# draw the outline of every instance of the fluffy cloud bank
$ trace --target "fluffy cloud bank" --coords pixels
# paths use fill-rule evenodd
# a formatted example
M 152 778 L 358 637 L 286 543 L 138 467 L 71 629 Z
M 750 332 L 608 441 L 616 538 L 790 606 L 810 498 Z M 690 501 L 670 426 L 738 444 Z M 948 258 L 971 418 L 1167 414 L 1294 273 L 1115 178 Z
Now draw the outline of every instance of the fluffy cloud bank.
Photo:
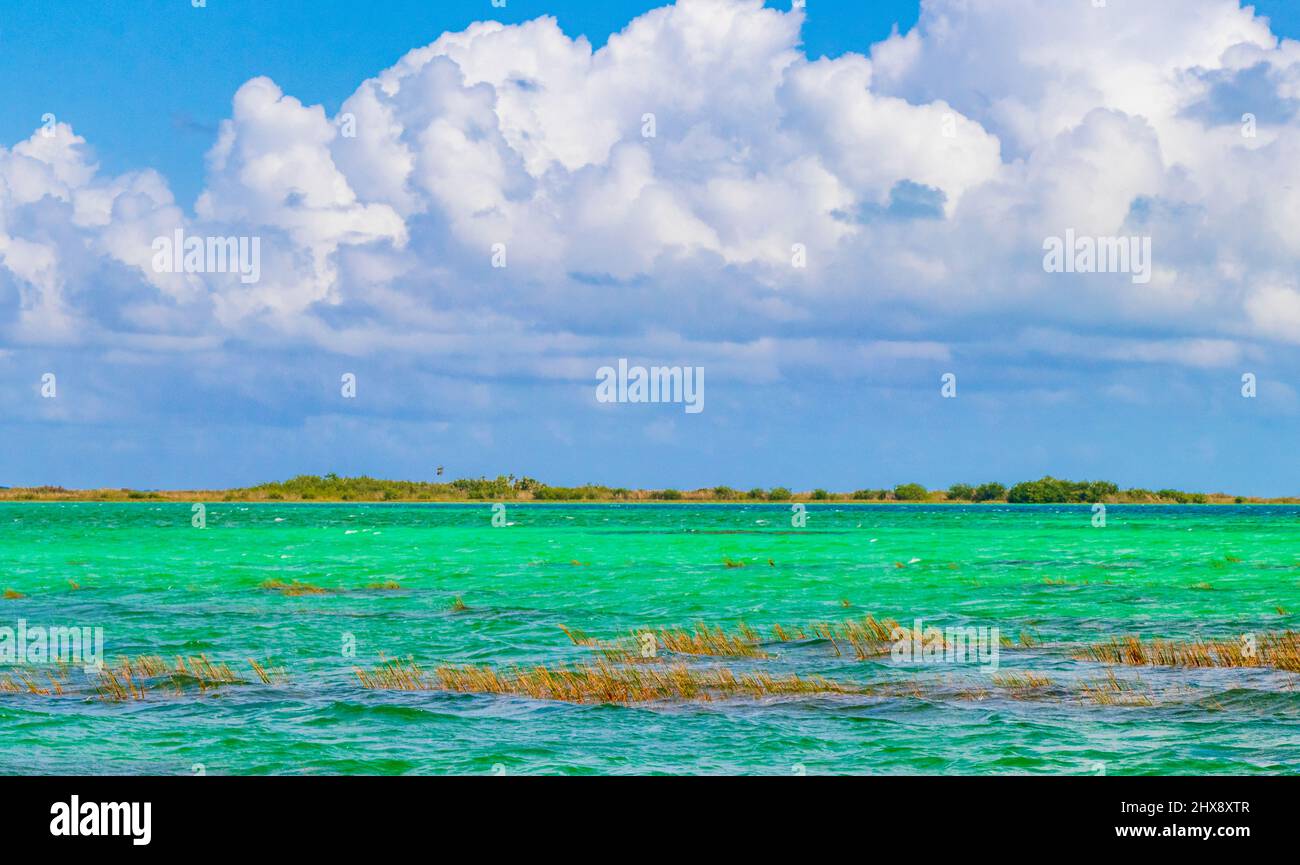
M 142 352 L 213 352 L 227 345 L 298 345 L 358 356 L 392 353 L 437 358 L 442 372 L 465 379 L 515 375 L 583 381 L 614 355 L 713 365 L 710 374 L 763 383 L 805 368 L 818 353 L 839 377 L 956 357 L 1033 365 L 1049 332 L 1052 353 L 1198 368 L 1229 365 L 1300 343 L 1300 111 L 1300 44 L 1275 39 L 1266 22 L 1232 0 L 1112 0 L 1101 9 L 1088 2 L 925 0 L 918 27 L 854 54 L 811 60 L 799 47 L 803 12 L 766 9 L 759 0 L 684 0 L 636 18 L 597 51 L 544 17 L 515 27 L 483 22 L 415 50 L 358 87 L 333 118 L 259 77 L 242 86 L 208 156 L 208 183 L 191 214 L 176 205 L 164 179 L 151 172 L 106 177 L 83 139 L 61 124 L 0 152 L 0 327 L 9 345 L 95 345 Z M 180 228 L 188 234 L 261 237 L 262 279 L 250 286 L 231 274 L 154 272 L 151 242 Z M 1086 237 L 1150 236 L 1154 252 L 1150 283 L 1136 285 L 1127 274 L 1045 274 L 1042 243 L 1070 231 Z

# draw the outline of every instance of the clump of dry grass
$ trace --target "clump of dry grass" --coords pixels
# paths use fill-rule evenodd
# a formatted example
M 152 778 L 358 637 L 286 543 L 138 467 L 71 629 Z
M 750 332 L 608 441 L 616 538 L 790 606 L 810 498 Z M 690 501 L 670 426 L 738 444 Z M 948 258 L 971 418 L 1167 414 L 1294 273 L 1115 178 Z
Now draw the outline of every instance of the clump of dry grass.
M 268 590 L 277 591 L 287 596 L 322 595 L 329 594 L 331 590 L 296 580 L 289 584 L 277 579 L 263 581 L 260 587 Z
M 24 594 L 12 589 L 5 589 L 3 593 L 3 599 L 21 599 L 27 597 Z
M 34 675 L 27 673 L 18 673 L 13 676 L 6 674 L 0 676 L 0 693 L 8 693 L 12 694 L 25 693 L 43 696 L 58 695 L 63 695 L 65 691 L 66 679 L 62 673 L 51 670 L 46 670 L 45 675 L 48 685 L 40 684 Z
M 375 591 L 398 591 L 403 589 L 402 585 L 396 581 L 391 579 L 386 581 L 369 583 L 364 587 L 368 590 Z
M 1112 706 L 1152 706 L 1153 702 L 1149 690 L 1140 679 L 1130 682 L 1119 679 L 1111 669 L 1104 680 L 1088 683 L 1083 683 L 1080 688 L 1082 698 L 1097 705 Z
M 1130 636 L 1088 646 L 1073 654 L 1076 659 L 1134 666 L 1166 666 L 1200 668 L 1226 668 L 1267 667 L 1300 673 L 1300 632 L 1285 631 L 1258 635 L 1253 642 L 1247 639 L 1195 640 L 1188 641 L 1166 640 L 1143 641 L 1138 636 Z
M 454 612 L 464 612 L 470 609 L 463 601 L 462 597 L 459 596 L 455 597 L 451 606 L 451 610 Z
M 788 631 L 780 624 L 773 625 L 773 632 L 778 642 L 792 642 L 807 639 L 806 635 L 802 628 L 794 628 Z
M 366 671 L 359 668 L 354 668 L 362 687 L 371 690 L 395 690 L 410 691 L 433 690 L 429 686 L 429 681 L 423 671 L 414 660 L 409 660 L 405 663 L 395 659 L 390 661 L 384 661 L 372 671 Z
M 413 661 L 389 661 L 370 671 L 356 670 L 361 686 L 370 689 L 500 694 L 576 703 L 602 703 L 625 704 L 665 701 L 704 701 L 732 697 L 764 698 L 769 696 L 862 693 L 862 689 L 817 677 L 775 676 L 762 672 L 738 674 L 727 668 L 696 670 L 683 664 L 651 669 L 622 667 L 603 662 L 573 666 L 518 668 L 500 672 L 488 666 L 440 666 L 430 677 Z
M 921 639 L 923 635 L 913 634 L 911 629 L 903 628 L 896 619 L 877 620 L 872 614 L 862 619 L 845 620 L 837 623 L 815 622 L 806 627 L 788 627 L 778 624 L 773 626 L 774 639 L 779 642 L 801 641 L 811 638 L 818 638 L 828 641 L 838 657 L 845 653 L 840 643 L 846 643 L 859 660 L 864 660 L 881 657 L 889 654 L 895 641 L 893 636 L 900 630 L 916 639 Z
M 610 661 L 632 661 L 653 660 L 660 649 L 677 654 L 701 656 L 761 658 L 768 655 L 760 647 L 761 638 L 756 631 L 743 623 L 739 624 L 735 633 L 728 633 L 720 626 L 710 626 L 700 621 L 690 632 L 679 627 L 633 630 L 629 640 L 607 642 L 598 640 L 579 630 L 560 625 L 573 644 L 598 649 Z M 654 655 L 646 657 L 641 654 L 648 637 L 653 638 Z
M 187 657 L 179 656 L 170 664 L 158 655 L 144 655 L 120 658 L 115 664 L 105 665 L 97 671 L 95 689 L 101 698 L 109 701 L 142 700 L 149 692 L 167 689 L 178 696 L 188 687 L 197 687 L 200 693 L 230 685 L 244 685 L 250 682 L 235 674 L 228 664 L 213 662 L 205 654 Z M 249 659 L 254 671 L 264 684 L 277 684 L 288 681 L 284 668 L 267 668 Z
M 658 645 L 674 653 L 680 654 L 725 657 L 768 657 L 758 645 L 757 634 L 742 623 L 735 635 L 726 633 L 721 626 L 710 627 L 701 621 L 695 625 L 693 631 L 688 632 L 680 628 L 671 629 L 667 628 L 660 629 L 655 635 Z M 633 636 L 639 638 L 642 632 L 636 632 Z
M 96 689 L 101 699 L 111 702 L 121 702 L 131 700 L 142 700 L 147 692 L 147 687 L 136 683 L 130 673 L 129 664 L 122 672 L 122 679 L 111 668 L 106 667 L 99 671 Z
M 167 691 L 180 695 L 188 688 L 195 687 L 204 692 L 234 684 L 251 684 L 245 679 L 240 679 L 228 665 L 211 661 L 207 656 L 177 657 L 171 664 L 155 654 L 142 654 L 142 656 L 118 658 L 116 663 L 99 667 L 91 678 L 92 689 L 102 700 L 113 702 L 141 700 L 152 692 Z M 41 682 L 31 672 L 19 672 L 15 675 L 0 675 L 0 693 L 31 693 L 60 696 L 68 690 L 68 664 L 62 663 L 43 672 L 46 684 Z M 283 667 L 267 667 L 251 658 L 247 660 L 263 684 L 281 684 L 289 682 L 289 676 Z
M 205 654 L 186 658 L 178 656 L 173 667 L 169 667 L 159 658 L 137 659 L 137 663 L 148 659 L 150 667 L 140 667 L 141 673 L 153 677 L 167 679 L 163 684 L 171 684 L 179 690 L 185 685 L 196 685 L 202 690 L 233 684 L 245 684 L 247 680 L 239 679 L 227 664 L 211 662 Z
M 1053 685 L 1053 681 L 1048 677 L 1037 675 L 1028 671 L 992 675 L 992 679 L 995 686 L 1007 692 L 1012 697 L 1018 699 L 1025 699 L 1044 695 L 1043 691 Z
M 285 667 L 275 667 L 267 668 L 262 664 L 255 660 L 250 658 L 248 662 L 262 683 L 268 685 L 279 685 L 288 683 L 288 676 Z
M 587 646 L 594 646 L 598 645 L 598 641 L 586 634 L 585 632 L 578 629 L 571 629 L 562 624 L 558 626 L 570 639 L 574 645 Z
M 896 620 L 888 619 L 881 621 L 869 615 L 861 620 L 848 620 L 830 629 L 832 634 L 837 634 L 852 647 L 857 658 L 862 660 L 888 654 L 893 643 L 892 636 L 900 625 Z
M 151 678 L 166 675 L 173 669 L 159 656 L 153 655 L 142 655 L 134 658 L 124 657 L 119 659 L 118 667 L 126 675 L 133 675 L 138 678 Z
M 1103 663 L 1137 666 L 1155 665 L 1168 666 L 1211 667 L 1217 666 L 1211 651 L 1210 645 L 1199 641 L 1189 642 L 1154 640 L 1145 642 L 1135 635 L 1090 645 L 1073 654 L 1073 658 L 1080 660 L 1091 660 Z

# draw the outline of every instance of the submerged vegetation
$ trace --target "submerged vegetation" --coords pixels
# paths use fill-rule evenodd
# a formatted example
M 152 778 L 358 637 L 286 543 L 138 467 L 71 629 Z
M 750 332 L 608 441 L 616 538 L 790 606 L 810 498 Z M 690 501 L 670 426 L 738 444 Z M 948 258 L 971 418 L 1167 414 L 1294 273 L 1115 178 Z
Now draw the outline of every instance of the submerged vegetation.
M 1113 671 L 1108 671 L 1104 679 L 1083 684 L 1080 690 L 1082 696 L 1085 700 L 1100 706 L 1152 706 L 1154 702 L 1151 693 L 1142 680 L 1128 681 L 1118 678 Z
M 1069 481 L 1049 476 L 1007 487 L 997 481 L 978 484 L 954 483 L 946 490 L 930 490 L 918 483 L 902 483 L 890 489 L 861 489 L 850 492 L 834 492 L 819 488 L 802 492 L 779 486 L 768 489 L 754 488 L 744 492 L 724 485 L 693 489 L 633 489 L 596 484 L 554 487 L 532 478 L 509 475 L 440 481 L 401 481 L 362 477 L 344 477 L 331 473 L 323 476 L 300 475 L 288 480 L 226 490 L 146 491 L 127 489 L 70 490 L 60 487 L 0 488 L 0 500 L 33 501 L 195 501 L 298 502 L 472 502 L 501 501 L 576 502 L 724 502 L 743 503 L 796 501 L 826 503 L 944 503 L 1078 504 L 1093 503 L 1178 504 L 1300 503 L 1300 497 L 1267 499 L 1166 489 L 1155 491 L 1142 488 L 1123 489 L 1109 481 Z
M 740 634 L 728 636 L 720 626 L 712 629 L 700 622 L 691 633 L 681 629 L 662 629 L 654 635 L 658 644 L 672 653 L 736 657 L 765 657 L 766 653 L 757 646 L 756 634 L 742 625 Z M 653 632 L 641 632 L 637 638 Z
M 1277 633 L 1247 634 L 1236 639 L 1179 641 L 1175 640 L 1142 640 L 1138 637 L 1113 638 L 1109 641 L 1089 646 L 1073 655 L 1077 659 L 1134 666 L 1161 666 L 1203 668 L 1267 667 L 1290 672 L 1300 672 L 1300 632 L 1285 631 Z
M 179 697 L 189 689 L 197 689 L 201 694 L 216 690 L 225 686 L 253 684 L 248 680 L 240 677 L 226 663 L 214 663 L 205 655 L 186 657 L 178 656 L 171 665 L 159 656 L 122 657 L 115 665 L 104 665 L 95 675 L 95 689 L 100 699 L 112 702 L 139 700 L 154 692 L 168 692 Z M 265 685 L 284 684 L 289 680 L 283 667 L 268 667 L 250 658 L 249 663 L 258 680 Z
M 428 674 L 416 661 L 387 660 L 371 670 L 354 668 L 360 685 L 367 690 L 498 695 L 579 704 L 627 705 L 666 702 L 684 703 L 742 699 L 755 700 L 776 697 L 858 696 L 879 699 L 905 699 L 977 701 L 998 697 L 1020 701 L 1070 700 L 1097 706 L 1145 707 L 1174 698 L 1184 702 L 1188 695 L 1175 689 L 1159 693 L 1140 678 L 1122 679 L 1109 670 L 1102 679 L 1062 683 L 1028 672 L 995 673 L 985 684 L 964 684 L 942 681 L 891 680 L 870 684 L 854 684 L 817 676 L 775 675 L 763 672 L 741 672 L 725 667 L 696 668 L 680 663 L 658 667 L 627 667 L 605 662 L 498 669 L 485 665 L 443 665 Z
M 767 653 L 760 649 L 760 636 L 742 623 L 735 634 L 728 634 L 722 626 L 711 627 L 703 622 L 695 624 L 693 631 L 676 628 L 646 629 L 633 631 L 629 640 L 605 642 L 591 637 L 583 631 L 560 625 L 560 629 L 567 635 L 573 644 L 598 649 L 607 659 L 627 662 L 657 657 L 660 651 L 684 655 L 757 658 L 767 657 Z
M 846 620 L 834 623 L 814 622 L 806 626 L 787 626 L 776 624 L 772 626 L 774 642 L 787 643 L 817 640 L 828 643 L 836 656 L 844 656 L 844 645 L 851 649 L 854 656 L 860 660 L 880 657 L 888 654 L 895 636 L 905 635 L 910 639 L 918 636 L 909 629 L 904 628 L 894 619 L 877 620 L 874 616 L 868 615 L 860 620 Z
M 45 670 L 40 678 L 31 672 L 21 672 L 13 674 L 0 674 L 0 694 L 20 694 L 25 693 L 43 696 L 62 695 L 67 684 L 65 669 Z
M 1238 639 L 1148 640 L 1128 636 L 1090 645 L 1054 645 L 1045 650 L 1074 660 L 1109 665 L 1100 678 L 1065 674 L 1063 680 L 1024 669 L 993 671 L 986 677 L 954 677 L 951 666 L 927 679 L 875 677 L 868 681 L 846 681 L 816 674 L 768 671 L 772 646 L 804 643 L 833 651 L 835 656 L 880 661 L 888 657 L 894 636 L 918 636 L 893 620 L 867 618 L 797 627 L 770 625 L 768 637 L 742 622 L 733 630 L 700 622 L 690 631 L 680 628 L 640 629 L 620 641 L 602 642 L 577 629 L 559 626 L 574 645 L 594 649 L 602 656 L 592 660 L 511 666 L 440 664 L 427 671 L 417 661 L 381 659 L 374 668 L 351 667 L 359 685 L 365 690 L 499 695 L 578 704 L 633 704 L 850 695 L 879 699 L 1063 701 L 1106 707 L 1149 707 L 1172 702 L 1205 701 L 1203 693 L 1181 686 L 1154 688 L 1139 676 L 1119 677 L 1115 666 L 1160 666 L 1194 668 L 1265 668 L 1292 673 L 1300 672 L 1300 632 L 1287 631 L 1244 636 Z M 289 681 L 287 670 L 248 658 L 252 678 L 237 674 L 230 665 L 200 654 L 168 661 L 157 655 L 139 655 L 85 670 L 85 687 L 73 687 L 68 664 L 0 675 L 0 695 L 92 699 L 113 703 L 137 702 L 156 697 L 219 696 L 229 687 L 281 686 Z M 1019 643 L 1003 637 L 1001 647 L 1013 650 L 1044 650 L 1043 644 L 1022 634 Z M 741 658 L 746 669 L 718 666 L 715 657 Z
M 680 664 L 656 668 L 623 667 L 604 662 L 552 667 L 539 666 L 498 671 L 489 666 L 439 666 L 432 675 L 426 674 L 414 661 L 391 661 L 384 663 L 370 671 L 355 669 L 361 686 L 369 690 L 440 691 L 509 695 L 577 703 L 625 704 L 672 700 L 685 701 L 710 701 L 714 699 L 744 697 L 756 699 L 770 696 L 862 693 L 865 689 L 816 677 L 802 678 L 795 674 L 776 676 L 761 672 L 739 673 L 727 668 L 696 669 Z
M 803 626 L 772 625 L 770 638 L 764 638 L 758 631 L 742 622 L 731 633 L 721 626 L 698 622 L 690 632 L 680 628 L 643 629 L 632 632 L 630 640 L 606 642 L 593 638 L 583 631 L 559 626 L 575 645 L 598 649 L 608 659 L 631 661 L 657 656 L 660 651 L 683 655 L 747 658 L 767 658 L 770 654 L 764 646 L 811 641 L 828 643 L 836 656 L 844 656 L 847 647 L 860 661 L 889 654 L 893 637 L 905 634 L 912 638 L 921 638 L 892 619 L 878 620 L 869 614 L 863 620 L 848 620 L 834 623 L 816 622 Z
M 261 589 L 276 591 L 288 596 L 319 595 L 329 594 L 331 590 L 294 580 L 290 583 L 275 579 L 265 581 L 260 585 Z

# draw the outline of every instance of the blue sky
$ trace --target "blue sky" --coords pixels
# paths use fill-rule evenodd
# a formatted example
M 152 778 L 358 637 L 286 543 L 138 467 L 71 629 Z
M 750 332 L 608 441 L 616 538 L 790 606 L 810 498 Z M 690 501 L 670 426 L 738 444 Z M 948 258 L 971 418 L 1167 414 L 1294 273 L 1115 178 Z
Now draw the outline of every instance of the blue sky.
M 151 167 L 167 175 L 180 201 L 190 205 L 202 186 L 204 155 L 240 84 L 265 74 L 305 102 L 322 104 L 333 112 L 361 81 L 395 62 L 405 52 L 481 19 L 515 23 L 546 15 L 555 16 L 567 35 L 585 35 L 597 47 L 635 16 L 664 4 L 651 0 L 595 3 L 511 0 L 501 9 L 486 0 L 453 3 L 446 0 L 388 0 L 364 14 L 355 0 L 211 0 L 206 9 L 193 9 L 187 0 L 110 0 L 90 6 L 69 2 L 39 4 L 0 0 L 0 80 L 10 82 L 0 123 L 0 141 L 10 144 L 30 135 L 47 111 L 72 121 L 78 132 L 93 142 L 105 168 L 115 172 Z M 872 42 L 886 38 L 895 24 L 905 31 L 915 23 L 920 5 L 912 0 L 818 0 L 804 32 L 806 49 L 814 56 L 866 50 Z
M 956 3 L 810 1 L 804 21 L 783 5 L 701 0 L 657 18 L 660 3 L 359 3 L 231 0 L 27 4 L 0 0 L 0 434 L 0 485 L 230 486 L 310 471 L 427 478 L 435 464 L 455 475 L 531 474 L 556 483 L 854 488 L 1064 475 L 1143 485 L 1294 495 L 1300 474 L 1289 454 L 1300 418 L 1295 220 L 1300 212 L 1299 55 L 1300 9 L 1279 0 L 1255 4 L 1272 29 L 1225 0 L 1086 3 L 991 0 L 981 12 Z M 152 271 L 150 241 L 177 228 L 202 235 L 257 235 L 267 253 L 259 284 Z M 706 368 L 707 410 L 690 416 L 677 405 L 598 405 L 592 397 L 596 368 L 618 360 Z M 1142 286 L 1122 274 L 1045 274 L 1041 243 L 1069 229 L 1097 236 L 1152 236 L 1155 274 Z M 399 90 L 363 87 L 413 50 L 485 19 L 520 25 L 547 14 L 559 22 L 454 39 L 389 75 Z M 508 268 L 491 268 L 488 251 L 499 237 L 511 251 Z M 340 402 L 339 375 L 358 375 L 358 399 Z M 337 134 L 339 114 L 360 117 L 356 140 Z M 40 376 L 57 372 L 58 397 L 41 399 Z M 958 398 L 940 397 L 940 376 L 957 375 Z M 809 267 L 791 269 L 794 243 L 807 247 Z M 619 53 L 599 50 L 633 20 Z M 1257 116 L 1259 136 L 1238 134 L 1245 113 Z M 1241 397 L 1244 373 L 1258 378 L 1258 397 Z M 62 126 L 48 139 L 38 133 L 47 112 Z M 656 113 L 659 134 L 645 138 L 643 112 Z M 595 59 L 568 40 L 588 37 Z
M 444 0 L 384 0 L 382 11 L 359 18 L 355 0 L 211 0 L 207 9 L 193 10 L 185 0 L 104 0 L 89 6 L 70 2 L 39 4 L 0 0 L 0 81 L 23 83 L 9 88 L 0 120 L 0 142 L 13 143 L 29 135 L 47 111 L 68 119 L 93 142 L 104 167 L 115 172 L 152 167 L 167 175 L 180 201 L 190 205 L 203 184 L 203 156 L 238 87 L 254 76 L 267 75 L 305 102 L 335 110 L 363 79 L 390 65 L 405 52 L 482 19 L 516 23 L 543 15 L 555 16 L 566 35 L 584 35 L 597 47 L 635 16 L 664 4 L 658 0 L 591 2 L 509 0 L 504 8 L 491 7 L 490 0 L 451 3 Z M 810 5 L 802 40 L 809 57 L 837 56 L 847 51 L 866 52 L 871 44 L 887 37 L 895 26 L 905 32 L 917 22 L 919 0 L 818 0 Z M 1253 6 L 1272 20 L 1274 32 L 1293 38 L 1300 35 L 1300 6 L 1287 0 L 1259 0 Z

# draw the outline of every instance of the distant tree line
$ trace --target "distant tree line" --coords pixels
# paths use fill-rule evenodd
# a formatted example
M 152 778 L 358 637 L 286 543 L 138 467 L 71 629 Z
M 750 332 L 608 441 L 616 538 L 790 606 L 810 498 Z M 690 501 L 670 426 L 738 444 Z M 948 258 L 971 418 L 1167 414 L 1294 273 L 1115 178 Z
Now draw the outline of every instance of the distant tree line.
M 99 501 L 217 501 L 296 501 L 421 502 L 489 501 L 716 502 L 858 502 L 1072 504 L 1101 502 L 1165 504 L 1300 503 L 1300 498 L 1251 499 L 1219 493 L 1206 494 L 1167 489 L 1121 488 L 1107 481 L 1069 481 L 1049 476 L 1007 487 L 995 481 L 976 485 L 955 482 L 946 490 L 930 490 L 918 483 L 905 483 L 889 488 L 834 492 L 821 488 L 801 493 L 786 487 L 739 489 L 723 485 L 690 489 L 633 489 L 595 484 L 556 487 L 527 476 L 504 475 L 443 481 L 395 481 L 362 476 L 345 477 L 332 473 L 321 476 L 300 475 L 288 480 L 229 490 L 135 490 L 128 488 L 79 490 L 53 486 L 0 488 L 0 500 Z
M 329 501 L 482 501 L 511 500 L 562 501 L 724 501 L 783 502 L 799 500 L 818 502 L 848 501 L 871 502 L 1005 502 L 1015 504 L 1068 504 L 1104 502 L 1203 504 L 1210 500 L 1206 494 L 1167 489 L 1154 491 L 1138 488 L 1121 491 L 1117 484 L 1105 481 L 1072 481 L 1050 477 L 1017 483 L 1008 488 L 1001 483 L 953 484 L 946 490 L 930 490 L 918 483 L 902 483 L 890 489 L 862 489 L 849 493 L 834 493 L 821 488 L 799 494 L 786 487 L 756 488 L 744 491 L 723 485 L 687 491 L 672 488 L 641 490 L 593 484 L 568 487 L 549 485 L 527 476 L 504 475 L 491 479 L 480 477 L 441 482 L 384 480 L 368 477 L 342 477 L 333 473 L 322 476 L 300 475 L 290 479 L 227 492 L 226 499 Z

